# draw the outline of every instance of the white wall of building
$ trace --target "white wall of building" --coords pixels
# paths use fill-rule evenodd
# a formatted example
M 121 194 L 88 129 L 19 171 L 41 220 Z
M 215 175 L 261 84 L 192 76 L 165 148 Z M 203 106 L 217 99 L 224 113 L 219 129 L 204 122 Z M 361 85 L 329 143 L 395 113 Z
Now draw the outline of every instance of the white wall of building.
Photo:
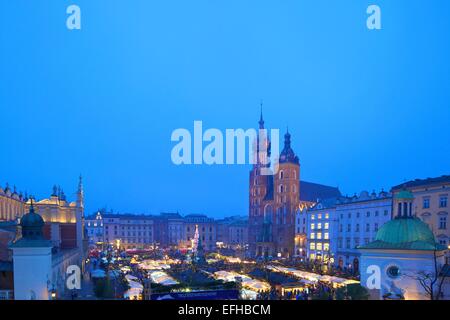
M 40 300 L 48 300 L 50 296 L 49 290 L 52 290 L 48 286 L 51 281 L 52 271 L 52 258 L 51 247 L 31 247 L 29 248 L 13 248 L 14 280 L 14 295 L 16 300 L 29 300 L 33 299 Z
M 380 274 L 380 285 L 377 298 L 381 299 L 386 293 L 402 293 L 406 300 L 428 300 L 429 298 L 424 289 L 417 280 L 419 273 L 422 272 L 434 274 L 434 260 L 433 251 L 391 250 L 361 250 L 360 268 L 361 274 L 361 285 L 373 290 L 378 290 L 373 288 L 373 280 L 375 276 L 373 272 L 374 268 L 379 268 Z M 400 273 L 399 277 L 392 277 L 389 272 L 390 267 L 397 267 Z M 442 254 L 438 259 L 438 264 L 443 265 L 444 259 Z

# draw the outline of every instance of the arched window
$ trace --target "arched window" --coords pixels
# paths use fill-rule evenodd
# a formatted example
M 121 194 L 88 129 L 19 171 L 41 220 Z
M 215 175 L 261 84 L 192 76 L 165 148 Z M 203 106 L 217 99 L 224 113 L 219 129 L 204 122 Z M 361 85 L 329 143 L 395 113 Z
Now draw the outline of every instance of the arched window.
M 284 177 L 284 172 L 282 169 L 279 173 L 279 179 L 283 179 Z
M 282 185 L 280 185 L 279 190 L 280 193 L 283 193 L 284 191 L 284 186 Z

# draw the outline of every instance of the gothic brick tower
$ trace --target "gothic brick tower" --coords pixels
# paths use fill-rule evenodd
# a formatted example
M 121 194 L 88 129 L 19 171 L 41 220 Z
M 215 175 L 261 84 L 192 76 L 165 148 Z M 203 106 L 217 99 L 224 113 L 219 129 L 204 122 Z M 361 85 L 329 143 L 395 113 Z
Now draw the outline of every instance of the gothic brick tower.
M 250 172 L 249 187 L 249 234 L 250 252 L 256 256 L 270 256 L 275 257 L 279 255 L 286 257 L 292 256 L 294 252 L 295 222 L 295 214 L 299 205 L 299 185 L 300 169 L 299 160 L 292 149 L 291 144 L 290 135 L 288 131 L 285 135 L 284 147 L 279 157 L 278 164 L 278 171 L 273 175 L 261 175 L 261 168 L 269 167 L 271 163 L 265 163 L 260 161 L 258 143 L 256 151 L 258 159 Z M 267 136 L 259 136 L 258 139 L 264 139 L 262 146 L 266 146 L 270 156 L 270 141 Z M 261 117 L 259 123 L 259 128 L 264 130 L 264 122 L 261 112 Z
M 261 175 L 261 169 L 269 167 L 271 165 L 262 161 L 262 156 L 260 146 L 264 146 L 267 151 L 267 157 L 270 157 L 270 142 L 268 138 L 264 133 L 264 122 L 262 113 L 262 109 L 259 124 L 259 132 L 256 141 L 253 146 L 255 153 L 256 161 L 250 173 L 249 186 L 249 238 L 250 250 L 254 255 L 257 249 L 256 244 L 261 241 L 262 233 L 263 235 L 264 213 L 264 206 L 263 204 L 267 195 L 271 191 L 268 184 L 269 180 L 267 175 Z
M 294 250 L 295 226 L 295 214 L 299 207 L 299 202 L 300 182 L 299 184 L 300 168 L 299 159 L 295 154 L 291 147 L 291 137 L 288 131 L 285 135 L 284 147 L 279 158 L 279 168 L 277 173 L 273 176 L 274 200 L 275 216 L 273 220 L 272 234 L 276 249 L 276 254 L 280 254 L 285 257 L 293 256 Z

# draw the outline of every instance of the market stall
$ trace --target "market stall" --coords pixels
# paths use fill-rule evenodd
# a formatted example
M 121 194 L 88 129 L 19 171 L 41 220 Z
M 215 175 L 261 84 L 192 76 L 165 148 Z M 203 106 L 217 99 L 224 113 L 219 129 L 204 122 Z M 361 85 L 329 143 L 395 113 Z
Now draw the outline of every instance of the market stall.
M 163 271 L 160 271 L 156 270 L 154 271 L 149 271 L 148 274 L 152 282 L 158 284 L 165 286 L 169 286 L 178 284 L 180 283 Z

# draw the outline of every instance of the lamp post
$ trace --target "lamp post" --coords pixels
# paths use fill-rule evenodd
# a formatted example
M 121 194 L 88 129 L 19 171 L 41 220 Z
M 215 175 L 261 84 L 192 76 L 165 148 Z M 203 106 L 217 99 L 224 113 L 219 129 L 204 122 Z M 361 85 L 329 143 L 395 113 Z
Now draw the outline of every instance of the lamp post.
M 51 300 L 56 300 L 57 298 L 56 290 L 53 288 L 51 291 Z

